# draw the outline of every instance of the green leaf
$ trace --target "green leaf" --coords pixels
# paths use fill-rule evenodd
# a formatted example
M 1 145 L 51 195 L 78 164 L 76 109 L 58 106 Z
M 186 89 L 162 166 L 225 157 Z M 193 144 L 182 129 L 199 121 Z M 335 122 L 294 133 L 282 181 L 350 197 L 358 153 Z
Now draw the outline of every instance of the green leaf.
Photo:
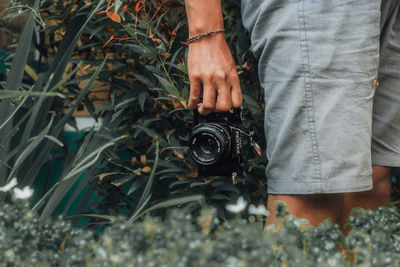
M 31 11 L 29 14 L 19 41 L 16 52 L 11 65 L 11 68 L 7 76 L 7 82 L 5 88 L 7 90 L 18 90 L 21 85 L 26 63 L 27 61 L 31 46 L 33 32 L 35 24 L 34 13 Z M 38 9 L 40 1 L 36 0 L 34 6 L 34 10 Z
M 152 130 L 147 127 L 142 126 L 138 125 L 137 125 L 134 127 L 144 131 L 146 134 L 150 135 L 153 139 L 158 140 L 159 138 L 162 142 L 166 143 L 166 140 L 163 138 L 156 132 Z
M 57 97 L 64 98 L 66 97 L 62 94 L 55 92 L 35 92 L 23 90 L 18 91 L 14 90 L 0 90 L 0 99 L 18 98 L 22 96 L 34 96 L 53 97 Z
M 30 52 L 33 30 L 35 25 L 34 12 L 30 12 L 21 35 L 19 41 L 14 58 L 13 59 L 10 70 L 7 76 L 7 80 L 4 89 L 10 91 L 15 90 L 19 90 L 21 86 L 24 73 L 25 66 L 27 62 L 28 56 Z M 0 133 L 0 140 L 3 142 L 5 136 L 8 135 L 12 128 L 11 122 L 9 119 L 15 109 L 16 108 L 11 105 L 10 101 L 0 101 L 0 123 L 3 124 L 3 129 Z M 0 159 L 4 159 L 9 151 L 12 140 L 6 139 L 2 147 L 0 147 Z M 0 169 L 0 184 L 3 184 L 7 176 L 7 170 L 3 165 Z M 38 9 L 40 1 L 36 0 L 34 4 L 34 10 Z
M 167 92 L 172 95 L 178 97 L 180 96 L 180 94 L 178 90 L 171 82 L 164 78 L 154 73 L 153 72 L 154 77 L 155 75 L 159 81 L 164 87 Z
M 130 43 L 128 43 L 126 44 L 125 45 L 134 49 L 132 50 L 134 51 L 142 56 L 149 55 L 151 55 L 151 51 L 147 48 L 143 47 L 142 46 Z
M 134 77 L 139 81 L 145 85 L 149 87 L 153 87 L 154 85 L 148 78 L 142 75 L 138 74 L 133 74 Z
M 65 219 L 79 218 L 84 217 L 89 217 L 94 218 L 107 220 L 111 222 L 115 220 L 115 216 L 110 215 L 94 214 L 80 214 L 78 215 L 70 216 Z
M 61 147 L 64 147 L 64 144 L 59 140 L 55 137 L 50 135 L 45 135 L 45 139 L 46 138 L 50 140 Z
M 134 178 L 136 178 L 139 174 L 140 176 L 141 170 L 140 168 L 136 170 L 138 172 L 133 175 L 130 175 L 126 176 L 116 179 L 112 180 L 111 183 L 112 184 L 116 186 L 121 186 L 126 183 L 130 181 Z
M 9 116 L 3 123 L 3 124 L 0 125 L 0 130 L 14 117 L 18 110 L 22 107 L 26 100 L 27 100 L 28 96 L 25 96 L 20 102 L 19 104 Z M 33 88 L 33 86 L 32 86 L 28 92 L 31 92 Z M 4 137 L 7 138 L 7 136 Z
M 167 200 L 161 202 L 156 204 L 142 212 L 138 217 L 153 210 L 157 209 L 170 207 L 196 201 L 202 203 L 204 202 L 204 196 L 199 194 L 194 195 L 175 198 Z
M 244 94 L 241 96 L 243 97 L 243 101 L 253 113 L 260 111 L 261 109 L 258 103 L 250 97 L 248 95 Z
M 32 138 L 30 144 L 26 145 L 24 150 L 20 153 L 14 165 L 12 170 L 9 175 L 8 180 L 9 182 L 14 175 L 18 168 L 22 163 L 34 150 L 47 135 L 53 122 L 54 117 L 54 113 L 50 121 L 45 129 L 38 135 Z
M 189 180 L 185 180 L 179 181 L 180 180 L 176 181 L 170 184 L 169 187 L 170 188 L 172 188 L 178 185 L 186 184 L 190 184 L 193 182 Z
M 91 78 L 79 94 L 76 99 L 76 101 L 69 111 L 54 127 L 51 132 L 51 136 L 58 136 L 62 130 L 67 120 L 72 116 L 73 112 L 77 109 L 79 104 L 90 89 L 94 82 L 106 62 L 105 58 L 98 68 L 93 74 Z M 37 175 L 40 169 L 44 162 L 44 160 L 53 147 L 54 143 L 47 142 L 42 150 L 35 160 L 29 168 L 25 173 L 25 176 L 23 180 L 23 184 L 27 184 L 30 185 L 33 181 Z
M 156 101 L 164 100 L 169 101 L 181 101 L 184 99 L 173 96 L 164 96 L 162 97 L 155 98 Z
M 134 192 L 141 187 L 146 183 L 146 179 L 145 181 L 144 177 L 141 177 L 141 178 L 133 183 L 129 189 L 127 194 L 129 195 Z
M 122 2 L 121 0 L 120 0 L 116 0 L 115 3 L 114 13 L 118 13 L 120 6 L 121 8 Z
M 92 152 L 86 157 L 81 160 L 50 189 L 38 202 L 32 209 L 32 212 L 37 210 L 43 205 L 45 200 L 50 196 L 51 197 L 40 216 L 41 221 L 42 220 L 50 216 L 51 214 L 60 202 L 70 188 L 71 185 L 76 182 L 82 172 L 97 163 L 99 159 L 102 152 L 108 148 L 113 146 L 120 140 L 127 137 L 123 136 L 108 142 L 102 146 Z
M 188 71 L 186 65 L 180 63 L 176 65 L 178 69 L 186 74 L 188 74 Z
M 145 206 L 150 199 L 151 195 L 151 189 L 155 175 L 156 170 L 158 163 L 160 150 L 159 152 L 159 141 L 156 141 L 156 154 L 154 164 L 152 170 L 145 187 L 140 199 L 138 203 L 134 213 L 130 218 L 128 222 L 132 223 L 135 219 L 136 220 L 140 212 Z
M 227 195 L 214 193 L 214 195 L 213 193 L 210 197 L 210 199 L 219 200 L 230 200 L 232 199 L 228 196 Z
M 142 92 L 144 93 L 140 93 L 139 96 L 139 104 L 141 108 L 142 112 L 146 111 L 144 109 L 144 105 L 146 101 L 149 96 L 147 92 Z

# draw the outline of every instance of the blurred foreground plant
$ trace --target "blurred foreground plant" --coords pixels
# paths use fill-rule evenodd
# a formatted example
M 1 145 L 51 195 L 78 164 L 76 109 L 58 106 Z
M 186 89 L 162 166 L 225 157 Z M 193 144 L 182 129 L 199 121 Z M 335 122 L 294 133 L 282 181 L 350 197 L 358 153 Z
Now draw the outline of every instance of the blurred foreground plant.
M 0 206 L 0 262 L 4 266 L 186 266 L 335 266 L 352 266 L 398 266 L 400 262 L 400 218 L 394 207 L 381 208 L 376 212 L 360 210 L 351 220 L 354 230 L 347 236 L 343 236 L 338 226 L 327 220 L 315 228 L 302 226 L 302 221 L 289 217 L 283 220 L 283 227 L 278 231 L 263 229 L 263 225 L 252 216 L 247 220 L 237 217 L 230 221 L 223 222 L 218 218 L 214 207 L 203 205 L 199 215 L 194 217 L 187 208 L 169 210 L 165 218 L 146 216 L 143 221 L 131 223 L 124 217 L 114 217 L 105 230 L 96 237 L 91 230 L 76 229 L 67 221 L 61 218 L 44 220 L 40 223 L 38 215 L 34 212 L 30 212 L 26 200 L 13 199 L 10 203 Z

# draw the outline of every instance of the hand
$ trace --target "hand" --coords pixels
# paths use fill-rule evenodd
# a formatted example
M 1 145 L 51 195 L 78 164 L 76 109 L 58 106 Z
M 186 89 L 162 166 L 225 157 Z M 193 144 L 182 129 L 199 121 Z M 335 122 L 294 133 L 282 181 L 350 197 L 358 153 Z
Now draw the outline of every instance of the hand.
M 227 44 L 223 34 L 217 33 L 190 44 L 188 56 L 188 67 L 190 86 L 189 108 L 193 109 L 197 109 L 200 114 L 205 115 L 213 111 L 229 111 L 232 107 L 239 108 L 242 103 L 242 95 L 238 76 L 235 63 L 228 45 Z M 202 89 L 203 91 L 202 103 L 200 103 L 200 98 Z

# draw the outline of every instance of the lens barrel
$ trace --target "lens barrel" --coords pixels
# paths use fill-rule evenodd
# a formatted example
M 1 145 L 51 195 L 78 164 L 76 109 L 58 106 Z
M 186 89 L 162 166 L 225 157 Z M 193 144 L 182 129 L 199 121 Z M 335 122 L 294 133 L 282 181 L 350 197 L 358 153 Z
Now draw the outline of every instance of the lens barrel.
M 223 158 L 230 152 L 231 148 L 231 139 L 228 128 L 226 126 L 216 123 L 203 123 L 194 128 L 192 132 L 191 136 L 189 140 L 189 154 L 197 164 L 204 165 L 211 165 L 217 162 L 222 158 Z

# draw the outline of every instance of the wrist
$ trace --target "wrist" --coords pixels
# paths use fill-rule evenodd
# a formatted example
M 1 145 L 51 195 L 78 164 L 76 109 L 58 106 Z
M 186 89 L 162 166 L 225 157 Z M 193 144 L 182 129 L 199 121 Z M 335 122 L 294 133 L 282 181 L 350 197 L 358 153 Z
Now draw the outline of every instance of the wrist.
M 195 36 L 205 33 L 209 31 L 218 30 L 223 30 L 224 28 L 224 24 L 222 23 L 204 23 L 204 21 L 201 21 L 203 22 L 199 24 L 195 24 L 191 22 L 191 24 L 189 24 L 189 38 Z
M 188 38 L 187 43 L 191 44 L 192 43 L 199 41 L 202 39 L 212 37 L 214 37 L 214 35 L 224 35 L 225 30 L 223 29 L 219 29 L 215 30 L 210 30 L 206 32 L 201 33 L 197 35 L 193 35 Z

